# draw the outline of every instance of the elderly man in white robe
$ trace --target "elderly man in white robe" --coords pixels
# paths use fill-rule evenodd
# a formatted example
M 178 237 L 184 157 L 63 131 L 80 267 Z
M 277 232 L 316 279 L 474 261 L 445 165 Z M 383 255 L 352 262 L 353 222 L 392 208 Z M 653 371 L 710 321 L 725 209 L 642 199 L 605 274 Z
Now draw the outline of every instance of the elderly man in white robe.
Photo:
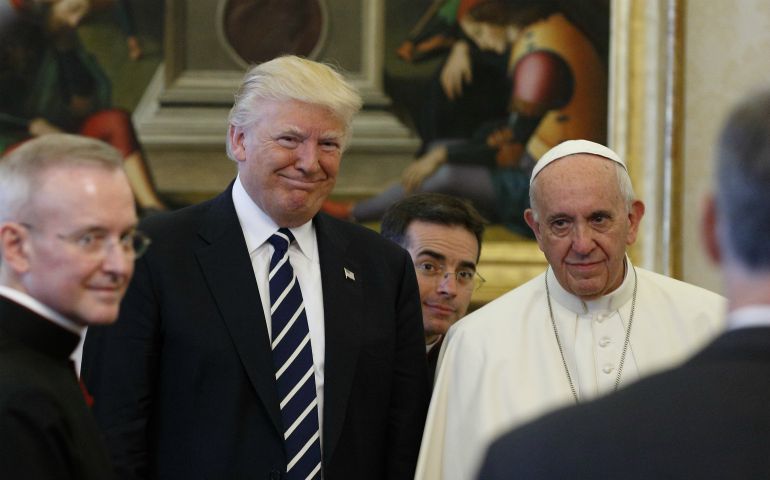
M 719 294 L 633 266 L 625 251 L 634 242 L 646 207 L 635 197 L 625 162 L 609 148 L 584 140 L 571 140 L 555 146 L 538 161 L 530 177 L 530 207 L 524 215 L 549 263 L 547 271 L 468 316 L 450 330 L 445 341 L 425 430 L 415 479 L 466 480 L 475 476 L 487 445 L 500 433 L 556 408 L 585 401 L 613 391 L 651 373 L 679 363 L 721 331 L 726 302 Z

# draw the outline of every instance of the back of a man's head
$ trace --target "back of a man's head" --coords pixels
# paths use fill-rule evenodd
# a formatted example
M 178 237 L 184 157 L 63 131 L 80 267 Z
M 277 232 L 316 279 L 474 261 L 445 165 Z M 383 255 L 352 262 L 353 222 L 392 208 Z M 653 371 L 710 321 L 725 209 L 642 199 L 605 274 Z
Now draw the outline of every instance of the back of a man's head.
M 483 234 L 486 222 L 476 209 L 466 200 L 456 197 L 438 193 L 421 193 L 408 196 L 392 205 L 384 214 L 381 224 L 381 235 L 405 248 L 407 240 L 406 235 L 409 225 L 415 221 L 419 221 L 447 226 L 461 226 L 473 234 L 477 239 L 480 255 Z
M 765 234 L 770 224 L 770 142 L 770 90 L 749 98 L 739 105 L 728 118 L 721 134 L 717 151 L 716 186 L 716 200 L 721 222 L 720 235 L 721 242 L 729 259 L 738 263 L 744 268 L 751 271 L 770 271 L 770 243 Z

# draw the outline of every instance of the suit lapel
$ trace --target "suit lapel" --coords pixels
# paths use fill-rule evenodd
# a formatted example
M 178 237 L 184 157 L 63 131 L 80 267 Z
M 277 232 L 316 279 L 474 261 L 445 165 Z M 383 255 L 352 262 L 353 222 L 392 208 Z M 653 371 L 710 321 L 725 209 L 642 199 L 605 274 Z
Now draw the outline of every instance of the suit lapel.
M 362 280 L 366 273 L 359 264 L 347 256 L 348 239 L 323 216 L 319 214 L 315 221 L 318 242 L 323 294 L 325 331 L 324 410 L 323 414 L 324 460 L 329 461 L 338 442 L 344 422 L 360 348 L 360 324 L 363 314 L 363 303 Z
M 250 382 L 267 410 L 277 431 L 283 432 L 275 382 L 272 355 L 263 311 L 244 237 L 232 202 L 231 187 L 219 196 L 208 213 L 199 234 L 206 244 L 196 252 L 197 260 L 237 351 Z

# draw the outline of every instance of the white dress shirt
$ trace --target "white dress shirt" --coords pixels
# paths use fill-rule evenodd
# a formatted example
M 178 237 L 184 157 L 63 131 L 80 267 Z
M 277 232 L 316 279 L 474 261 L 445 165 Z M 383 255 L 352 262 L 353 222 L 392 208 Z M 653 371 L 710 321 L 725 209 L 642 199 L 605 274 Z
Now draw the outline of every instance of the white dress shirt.
M 323 298 L 320 264 L 315 229 L 311 220 L 303 225 L 290 229 L 296 240 L 289 247 L 289 260 L 299 282 L 305 307 L 311 341 L 319 419 L 319 428 L 322 433 L 325 342 Z M 270 261 L 274 249 L 268 240 L 280 227 L 252 201 L 238 177 L 233 184 L 232 195 L 235 209 L 242 229 L 256 279 L 264 314 L 268 335 L 272 339 L 268 273 Z

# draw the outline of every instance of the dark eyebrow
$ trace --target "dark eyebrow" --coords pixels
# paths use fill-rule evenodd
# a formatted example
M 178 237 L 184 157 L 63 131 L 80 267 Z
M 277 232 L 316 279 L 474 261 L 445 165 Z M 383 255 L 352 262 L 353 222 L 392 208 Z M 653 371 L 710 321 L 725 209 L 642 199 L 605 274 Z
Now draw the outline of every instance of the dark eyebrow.
M 440 253 L 436 252 L 432 250 L 424 250 L 419 252 L 418 253 L 418 257 L 422 255 L 426 255 L 438 261 L 446 261 L 446 256 Z M 460 268 L 466 268 L 471 269 L 475 271 L 476 269 L 476 263 L 469 261 L 460 261 Z
M 477 267 L 475 263 L 473 262 L 465 261 L 461 261 L 460 264 L 460 268 L 466 268 L 475 271 Z
M 439 253 L 432 250 L 423 250 L 419 252 L 418 251 L 418 256 L 426 255 L 436 260 L 442 261 L 446 259 L 445 255 Z

